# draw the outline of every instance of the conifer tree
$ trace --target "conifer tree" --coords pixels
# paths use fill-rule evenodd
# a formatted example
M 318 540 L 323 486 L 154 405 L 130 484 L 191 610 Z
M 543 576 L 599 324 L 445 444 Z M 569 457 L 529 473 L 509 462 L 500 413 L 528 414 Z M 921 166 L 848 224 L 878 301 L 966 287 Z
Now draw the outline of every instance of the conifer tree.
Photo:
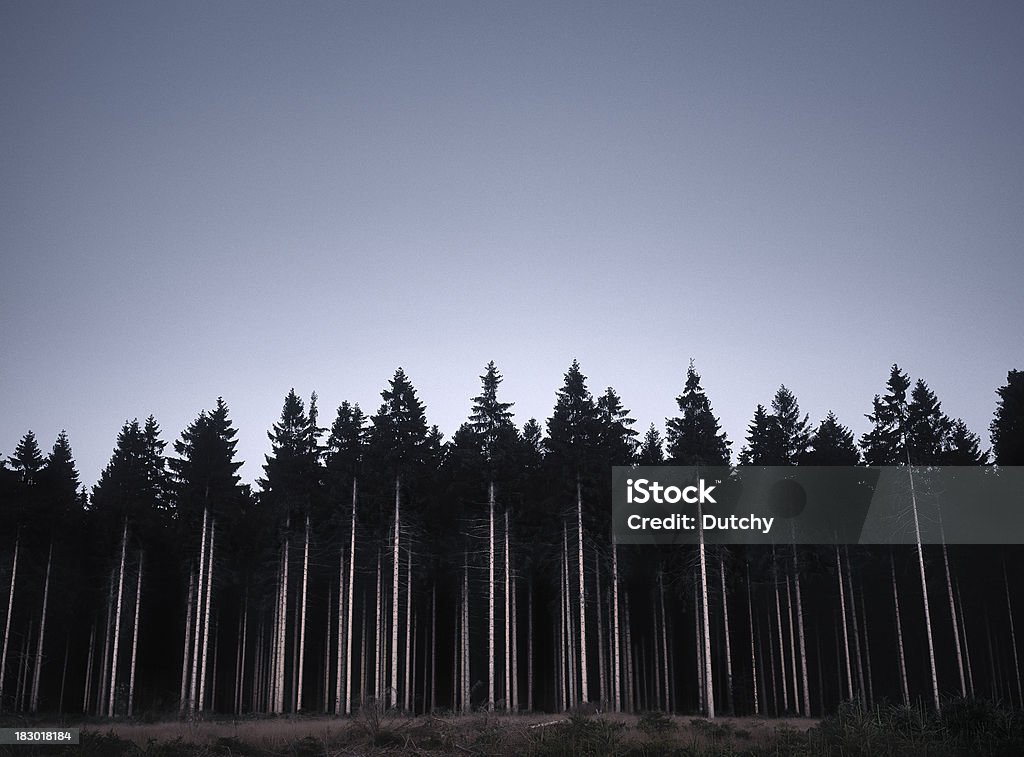
M 805 464 L 817 466 L 847 466 L 858 465 L 861 460 L 860 453 L 856 445 L 854 436 L 851 430 L 845 426 L 841 425 L 833 412 L 829 411 L 826 417 L 812 434 L 809 449 L 804 459 Z
M 9 457 L 7 462 L 9 469 L 15 473 L 21 482 L 26 485 L 34 484 L 38 475 L 44 464 L 44 459 L 34 433 L 30 430 L 20 440 L 13 455 Z
M 991 440 L 993 447 L 994 463 L 1003 466 L 1024 466 L 1024 371 L 1012 370 L 1007 373 L 1007 383 L 995 390 L 999 398 L 994 417 L 990 425 Z
M 783 455 L 782 448 L 777 420 L 774 415 L 769 415 L 763 405 L 758 404 L 751 422 L 748 428 L 746 443 L 739 453 L 738 461 L 742 465 L 780 465 Z
M 719 421 L 714 415 L 709 401 L 700 383 L 700 378 L 691 359 L 683 393 L 676 399 L 681 415 L 667 419 L 667 457 L 670 462 L 677 465 L 710 466 L 725 466 L 729 464 L 731 443 L 720 429 Z
M 665 460 L 663 440 L 661 435 L 653 423 L 651 423 L 644 437 L 637 454 L 637 465 L 646 466 L 654 466 L 663 464 Z

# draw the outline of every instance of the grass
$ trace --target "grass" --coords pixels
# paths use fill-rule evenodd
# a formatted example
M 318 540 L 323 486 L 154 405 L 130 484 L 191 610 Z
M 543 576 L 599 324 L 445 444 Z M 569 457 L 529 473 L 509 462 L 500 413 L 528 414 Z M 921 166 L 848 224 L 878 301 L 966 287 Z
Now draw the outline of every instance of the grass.
M 339 757 L 350 755 L 524 755 L 528 757 L 619 755 L 626 757 L 774 757 L 782 755 L 826 755 L 832 757 L 856 757 L 874 755 L 949 757 L 968 755 L 999 757 L 1024 754 L 1024 713 L 980 701 L 948 701 L 940 715 L 898 706 L 861 707 L 855 704 L 844 705 L 835 715 L 819 720 L 720 717 L 713 721 L 654 712 L 630 715 L 574 713 L 562 716 L 490 714 L 401 716 L 369 702 L 353 718 L 289 717 L 156 723 L 84 722 L 79 747 L 0 746 L 0 755 L 43 755 L 72 753 L 79 757 Z

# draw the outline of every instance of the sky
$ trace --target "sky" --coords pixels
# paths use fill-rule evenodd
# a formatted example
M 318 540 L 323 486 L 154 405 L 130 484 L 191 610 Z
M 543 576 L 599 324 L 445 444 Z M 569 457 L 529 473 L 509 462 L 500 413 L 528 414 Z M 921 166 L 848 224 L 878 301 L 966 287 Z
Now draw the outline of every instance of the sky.
M 859 435 L 894 362 L 931 385 L 949 415 L 962 418 L 989 445 L 988 427 L 1009 369 L 1024 369 L 1024 5 L 1016 2 L 954 3 L 622 2 L 118 3 L 1 1 L 0 15 L 0 455 L 6 457 L 30 428 L 46 452 L 66 428 L 85 484 L 96 482 L 125 420 L 154 414 L 169 442 L 222 395 L 237 429 L 243 480 L 256 480 L 287 391 L 318 392 L 322 426 L 345 399 L 373 414 L 390 377 L 402 365 L 446 439 L 467 416 L 487 361 L 496 361 L 518 421 L 549 418 L 565 372 L 575 357 L 596 395 L 613 385 L 643 430 L 674 415 L 691 357 L 736 455 L 757 403 L 767 404 L 783 382 L 816 424 L 830 409 Z

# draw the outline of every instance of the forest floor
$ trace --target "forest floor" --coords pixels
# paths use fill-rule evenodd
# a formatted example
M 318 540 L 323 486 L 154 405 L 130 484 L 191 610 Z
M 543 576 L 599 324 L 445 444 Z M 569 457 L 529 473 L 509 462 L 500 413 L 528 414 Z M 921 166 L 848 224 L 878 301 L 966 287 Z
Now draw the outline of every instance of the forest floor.
M 959 713 L 954 720 L 939 720 L 911 708 L 849 709 L 824 719 L 735 717 L 703 718 L 652 713 L 643 714 L 505 715 L 493 714 L 405 716 L 372 710 L 348 718 L 318 717 L 291 717 L 183 722 L 133 723 L 111 721 L 82 723 L 80 746 L 54 747 L 0 746 L 0 755 L 76 754 L 80 757 L 184 757 L 188 755 L 236 757 L 338 757 L 360 755 L 461 755 L 490 756 L 621 755 L 631 757 L 653 757 L 659 755 L 767 757 L 771 755 L 926 755 L 930 757 L 983 754 L 996 756 L 1024 754 L 1024 720 L 1019 713 L 990 708 Z

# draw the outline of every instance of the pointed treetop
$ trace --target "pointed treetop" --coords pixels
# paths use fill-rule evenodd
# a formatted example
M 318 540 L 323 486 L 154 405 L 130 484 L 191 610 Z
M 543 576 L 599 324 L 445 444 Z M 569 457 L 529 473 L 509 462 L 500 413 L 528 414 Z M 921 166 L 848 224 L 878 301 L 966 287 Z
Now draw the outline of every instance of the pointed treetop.
M 995 462 L 999 465 L 1024 465 L 1024 371 L 1012 370 L 1007 373 L 1007 383 L 995 390 L 999 398 L 994 416 L 989 428 Z
M 679 465 L 724 466 L 729 464 L 731 443 L 720 429 L 719 421 L 714 415 L 709 401 L 702 388 L 698 374 L 691 358 L 683 394 L 676 398 L 681 415 L 667 420 L 667 456 L 670 462 Z
M 830 410 L 826 417 L 811 436 L 810 448 L 805 458 L 805 464 L 820 466 L 845 465 L 858 465 L 860 461 L 860 454 L 856 445 L 853 432 L 848 428 L 840 424 L 834 413 Z
M 37 475 L 43 465 L 44 460 L 34 432 L 30 430 L 20 440 L 13 455 L 8 458 L 8 467 L 18 475 L 23 484 L 34 484 Z
M 637 465 L 660 465 L 664 463 L 665 459 L 663 448 L 663 440 L 661 435 L 653 423 L 651 423 L 640 446 L 637 457 Z

